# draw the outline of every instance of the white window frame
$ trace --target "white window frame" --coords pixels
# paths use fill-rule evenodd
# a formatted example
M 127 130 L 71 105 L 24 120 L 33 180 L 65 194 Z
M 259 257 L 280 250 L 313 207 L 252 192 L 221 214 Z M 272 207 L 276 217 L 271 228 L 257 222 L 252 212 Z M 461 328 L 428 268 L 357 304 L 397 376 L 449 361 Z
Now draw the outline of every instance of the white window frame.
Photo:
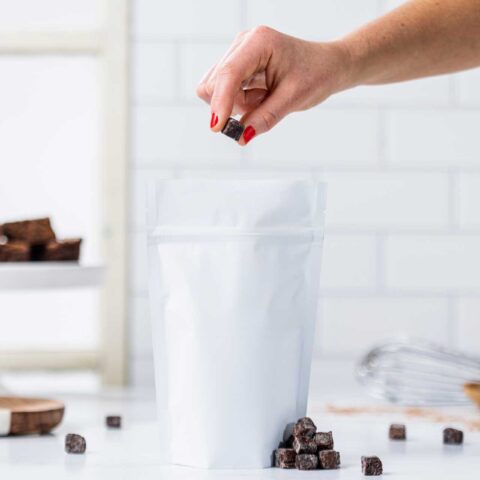
M 127 174 L 129 142 L 128 137 L 128 52 L 129 0 L 104 0 L 106 14 L 104 23 L 99 31 L 83 32 L 0 32 L 0 54 L 92 54 L 102 60 L 104 82 L 101 95 L 103 116 L 102 123 L 102 202 L 103 206 L 101 230 L 102 238 L 102 257 L 106 266 L 102 285 L 100 350 L 82 351 L 0 352 L 0 368 L 24 369 L 35 368 L 94 368 L 100 371 L 103 383 L 107 385 L 124 385 L 127 381 L 127 295 L 128 291 L 126 271 L 127 265 Z

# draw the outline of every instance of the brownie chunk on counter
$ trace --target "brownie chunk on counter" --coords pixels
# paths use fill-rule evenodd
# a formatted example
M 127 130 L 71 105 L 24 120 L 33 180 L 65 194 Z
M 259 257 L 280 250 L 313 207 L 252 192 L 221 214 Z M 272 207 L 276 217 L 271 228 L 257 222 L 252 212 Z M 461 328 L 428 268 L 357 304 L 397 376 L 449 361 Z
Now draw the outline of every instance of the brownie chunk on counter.
M 383 474 L 383 466 L 381 460 L 376 456 L 362 456 L 361 459 L 362 473 L 366 476 L 377 476 Z
M 43 245 L 37 245 L 32 248 L 32 252 L 31 259 L 34 261 L 78 261 L 80 254 L 81 239 L 68 239 L 64 240 L 56 240 L 50 241 Z
M 235 119 L 230 117 L 227 121 L 225 125 L 222 130 L 222 133 L 236 141 L 240 139 L 244 131 L 245 126 Z
M 121 416 L 117 415 L 108 415 L 110 416 L 106 416 L 105 420 L 106 424 L 107 427 L 112 428 L 120 429 L 121 427 Z
M 81 454 L 85 453 L 86 449 L 86 442 L 85 438 L 80 435 L 71 433 L 66 435 L 65 440 L 65 452 L 73 454 Z
M 0 243 L 0 262 L 24 262 L 30 260 L 30 248 L 28 244 L 24 242 L 16 241 L 5 243 Z
M 392 440 L 405 440 L 406 438 L 406 429 L 405 425 L 401 424 L 391 424 L 389 430 L 389 438 Z
M 445 428 L 443 431 L 443 443 L 446 444 L 454 444 L 458 445 L 463 443 L 463 431 L 452 428 Z
M 338 451 L 332 450 L 323 450 L 318 453 L 319 461 L 319 469 L 336 469 L 340 467 L 340 455 Z
M 31 245 L 38 245 L 43 244 L 56 239 L 55 234 L 51 226 L 50 219 L 48 218 L 39 218 L 41 219 L 28 220 L 4 223 L 2 226 L 2 235 L 6 236 L 9 240 L 16 240 L 25 242 Z
M 308 417 L 303 417 L 297 421 L 293 428 L 293 437 L 305 437 L 314 438 L 316 431 L 316 427 L 313 421 Z
M 324 450 L 333 450 L 334 446 L 334 444 L 333 435 L 331 431 L 327 432 L 318 432 L 316 433 L 314 438 L 317 445 L 317 447 L 319 451 Z
M 301 454 L 296 456 L 295 465 L 296 469 L 301 470 L 314 470 L 318 468 L 318 464 L 319 460 L 317 455 L 313 454 Z
M 285 448 L 280 448 L 275 451 L 275 459 L 274 466 L 279 468 L 288 469 L 295 469 L 295 463 L 297 455 L 293 449 Z

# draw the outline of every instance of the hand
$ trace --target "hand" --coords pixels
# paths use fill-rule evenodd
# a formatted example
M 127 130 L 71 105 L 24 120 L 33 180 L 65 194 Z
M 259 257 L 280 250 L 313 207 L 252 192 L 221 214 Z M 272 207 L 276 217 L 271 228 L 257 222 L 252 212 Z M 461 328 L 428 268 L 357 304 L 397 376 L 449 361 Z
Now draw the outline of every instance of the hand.
M 305 41 L 286 35 L 265 26 L 261 26 L 239 34 L 222 59 L 208 71 L 197 88 L 197 95 L 211 105 L 211 119 L 210 128 L 215 132 L 221 131 L 225 123 L 230 116 L 238 114 L 242 115 L 241 121 L 246 127 L 239 144 L 245 146 L 252 138 L 268 131 L 289 113 L 311 108 L 345 87 L 348 76 L 348 52 L 340 42 L 322 43 Z

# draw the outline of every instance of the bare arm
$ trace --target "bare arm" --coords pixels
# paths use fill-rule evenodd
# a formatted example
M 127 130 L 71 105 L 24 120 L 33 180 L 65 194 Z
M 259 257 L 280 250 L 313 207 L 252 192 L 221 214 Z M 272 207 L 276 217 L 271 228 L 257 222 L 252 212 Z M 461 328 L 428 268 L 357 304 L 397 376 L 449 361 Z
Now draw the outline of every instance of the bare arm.
M 364 84 L 377 84 L 394 82 L 457 71 L 480 66 L 480 0 L 411 0 L 384 16 L 366 25 L 344 38 L 342 42 L 350 53 L 352 70 L 350 79 L 351 85 Z
M 314 107 L 333 94 L 358 85 L 390 83 L 456 71 L 480 66 L 480 0 L 410 0 L 398 8 L 339 40 L 331 42 L 309 42 L 283 34 L 267 27 L 259 27 L 239 34 L 222 59 L 208 71 L 197 88 L 197 94 L 211 106 L 211 129 L 215 132 L 221 131 L 230 114 L 242 114 L 241 120 L 247 127 L 239 144 L 244 145 L 257 135 L 267 132 L 289 113 Z

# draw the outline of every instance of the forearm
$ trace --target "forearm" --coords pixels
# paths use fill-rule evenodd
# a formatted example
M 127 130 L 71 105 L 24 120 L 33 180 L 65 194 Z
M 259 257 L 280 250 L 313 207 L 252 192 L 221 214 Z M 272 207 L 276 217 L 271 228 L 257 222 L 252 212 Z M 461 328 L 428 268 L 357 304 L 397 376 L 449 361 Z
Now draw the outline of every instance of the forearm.
M 358 85 L 389 83 L 451 72 L 480 66 L 480 0 L 411 0 L 384 16 L 368 24 L 339 41 L 349 58 L 350 69 L 347 84 L 340 87 L 343 89 Z

